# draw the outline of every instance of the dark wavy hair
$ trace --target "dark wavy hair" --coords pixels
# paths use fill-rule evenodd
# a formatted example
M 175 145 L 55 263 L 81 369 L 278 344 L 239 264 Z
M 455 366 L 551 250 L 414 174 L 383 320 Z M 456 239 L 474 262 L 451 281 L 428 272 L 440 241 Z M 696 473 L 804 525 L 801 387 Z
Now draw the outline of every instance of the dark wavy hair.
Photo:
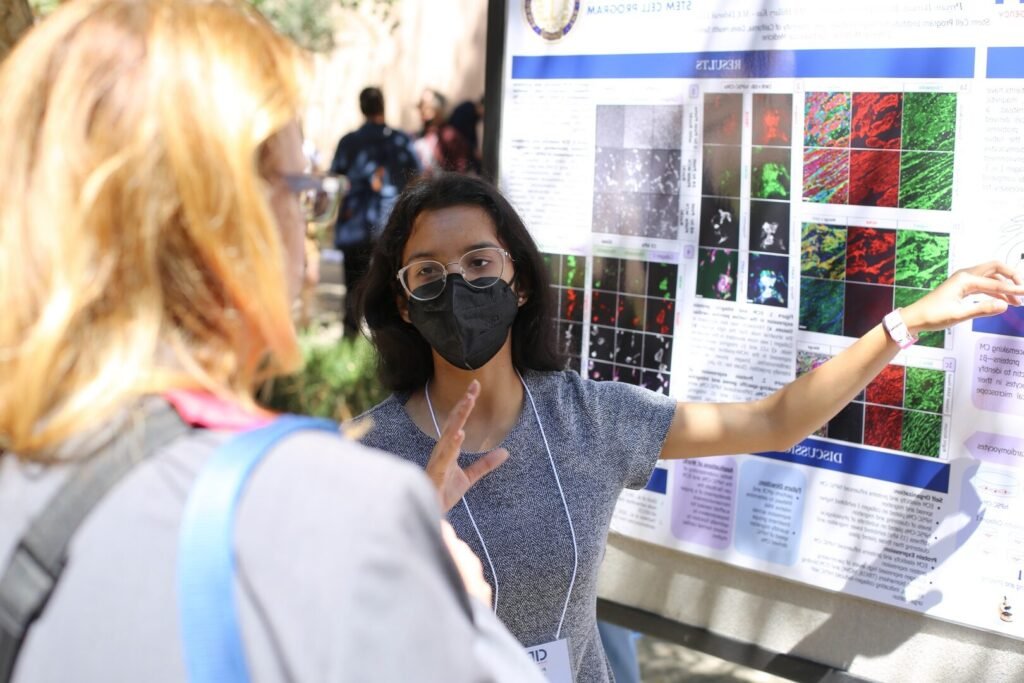
M 565 361 L 557 349 L 548 274 L 543 258 L 520 217 L 504 196 L 490 183 L 479 178 L 462 174 L 442 172 L 423 177 L 407 186 L 396 201 L 387 223 L 374 249 L 368 271 L 357 289 L 357 314 L 366 321 L 378 353 L 378 369 L 381 382 L 393 391 L 410 391 L 421 387 L 433 374 L 433 360 L 430 346 L 415 328 L 401 317 L 397 301 L 407 296 L 395 276 L 402 263 L 402 254 L 416 219 L 421 213 L 459 206 L 481 207 L 494 221 L 499 239 L 515 261 L 516 279 L 521 292 L 529 294 L 512 325 L 512 357 L 515 368 L 548 371 L 565 369 Z

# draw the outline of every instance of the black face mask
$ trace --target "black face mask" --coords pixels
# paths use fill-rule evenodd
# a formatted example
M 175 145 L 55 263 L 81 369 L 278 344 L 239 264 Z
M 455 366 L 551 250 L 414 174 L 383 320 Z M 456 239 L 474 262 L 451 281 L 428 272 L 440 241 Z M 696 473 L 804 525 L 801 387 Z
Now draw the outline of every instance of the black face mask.
M 461 275 L 448 276 L 445 290 L 435 299 L 424 301 L 409 299 L 408 308 L 411 322 L 433 349 L 454 366 L 475 371 L 486 364 L 501 348 L 505 342 L 510 328 L 518 312 L 518 297 L 508 284 L 502 280 L 485 289 L 477 289 L 467 284 Z

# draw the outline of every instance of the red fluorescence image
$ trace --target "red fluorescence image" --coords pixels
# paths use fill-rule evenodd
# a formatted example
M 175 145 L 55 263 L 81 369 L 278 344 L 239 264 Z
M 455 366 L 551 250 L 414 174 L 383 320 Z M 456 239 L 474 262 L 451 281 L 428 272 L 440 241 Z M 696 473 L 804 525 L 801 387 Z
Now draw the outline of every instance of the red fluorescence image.
M 901 450 L 903 416 L 904 412 L 900 409 L 871 405 L 867 405 L 865 414 L 864 443 L 868 445 L 886 448 L 894 450 Z
M 850 158 L 850 180 L 849 203 L 853 205 L 866 206 L 897 207 L 900 173 L 900 155 L 898 151 L 852 150 Z
M 714 144 L 732 144 L 737 145 L 741 143 L 742 130 L 741 126 L 743 95 L 739 93 L 709 93 L 704 95 L 704 127 L 703 142 Z
M 888 365 L 882 371 L 867 387 L 865 397 L 867 402 L 899 407 L 903 407 L 904 385 L 905 374 L 903 366 L 895 365 Z
M 863 227 L 849 227 L 847 235 L 847 279 L 852 281 L 879 284 L 894 284 L 895 274 L 896 230 Z
M 658 334 L 668 335 L 672 333 L 674 322 L 674 302 L 665 300 L 652 300 L 648 302 L 647 311 L 647 324 L 646 331 Z
M 601 325 L 614 326 L 616 321 L 616 313 L 617 309 L 616 294 L 612 293 L 596 291 L 592 293 L 592 301 L 591 310 L 593 323 Z
M 867 92 L 853 94 L 851 146 L 855 148 L 887 149 L 898 150 L 901 146 L 902 100 L 902 93 L 875 93 Z
M 753 94 L 753 145 L 786 146 L 791 145 L 792 137 L 792 111 L 793 103 L 791 94 Z

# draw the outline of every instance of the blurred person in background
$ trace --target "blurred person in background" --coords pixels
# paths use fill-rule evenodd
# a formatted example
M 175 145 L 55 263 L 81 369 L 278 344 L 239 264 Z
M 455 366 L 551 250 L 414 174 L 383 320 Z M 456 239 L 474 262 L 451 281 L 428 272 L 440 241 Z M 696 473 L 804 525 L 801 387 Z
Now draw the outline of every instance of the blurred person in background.
M 195 481 L 232 435 L 275 420 L 255 405 L 252 390 L 266 377 L 294 369 L 302 360 L 290 309 L 302 281 L 306 221 L 332 219 L 337 182 L 306 173 L 298 124 L 306 60 L 247 3 L 229 0 L 80 0 L 65 4 L 28 34 L 0 66 L 0 311 L 0 681 L 183 681 L 190 639 L 175 601 L 192 597 L 177 590 L 180 522 Z M 238 505 L 231 542 L 234 565 L 222 612 L 236 618 L 247 672 L 257 681 L 542 681 L 538 670 L 486 607 L 491 595 L 470 552 L 440 522 L 437 494 L 418 469 L 325 431 L 304 431 L 280 440 L 251 476 Z
M 365 118 L 364 125 L 340 138 L 329 172 L 346 176 L 351 184 L 342 204 L 336 226 L 334 244 L 345 255 L 343 261 L 346 290 L 344 321 L 345 334 L 351 336 L 358 333 L 359 327 L 352 304 L 356 284 L 367 268 L 375 237 L 379 234 L 398 195 L 412 177 L 421 170 L 409 135 L 386 124 L 384 96 L 378 87 L 366 87 L 359 94 L 360 109 Z
M 469 142 L 447 121 L 447 98 L 439 92 L 427 87 L 422 93 L 417 106 L 422 125 L 419 136 L 414 145 L 419 160 L 424 173 L 432 173 L 438 171 L 451 171 L 463 173 L 474 171 L 474 154 Z
M 461 103 L 454 108 L 448 122 L 461 136 L 470 151 L 471 159 L 468 171 L 479 175 L 482 171 L 482 153 L 478 129 L 483 117 L 483 98 L 477 101 L 467 100 Z

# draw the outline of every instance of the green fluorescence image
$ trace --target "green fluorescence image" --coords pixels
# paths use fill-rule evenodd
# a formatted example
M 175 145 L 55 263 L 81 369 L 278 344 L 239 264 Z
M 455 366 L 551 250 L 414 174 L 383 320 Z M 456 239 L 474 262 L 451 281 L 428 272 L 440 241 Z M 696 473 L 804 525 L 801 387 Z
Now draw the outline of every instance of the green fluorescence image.
M 799 323 L 799 329 L 827 334 L 842 335 L 843 330 L 845 299 L 845 287 L 843 282 L 801 277 L 801 284 Z
M 897 233 L 895 284 L 910 287 L 932 289 L 941 284 L 948 277 L 949 263 L 949 235 L 911 230 L 902 230 Z
M 902 149 L 907 150 L 917 150 L 953 152 L 955 147 L 955 139 L 957 95 L 953 93 L 916 92 L 904 94 L 902 122 Z
M 788 149 L 756 147 L 752 151 L 751 186 L 751 194 L 753 198 L 766 199 L 789 199 L 791 191 L 790 154 Z
M 565 255 L 563 263 L 563 282 L 566 287 L 580 288 L 584 287 L 584 274 L 585 259 L 574 255 Z
M 804 223 L 802 227 L 801 244 L 801 274 L 805 276 L 833 280 L 841 280 L 845 278 L 846 262 L 847 231 L 846 227 L 817 223 Z
M 954 157 L 953 153 L 912 151 L 904 151 L 901 156 L 899 203 L 899 207 L 904 208 L 949 211 L 952 207 Z
M 912 304 L 930 292 L 932 290 L 924 289 L 914 289 L 903 287 L 895 287 L 894 306 L 898 308 L 904 308 Z M 946 331 L 938 330 L 940 331 L 927 331 L 919 333 L 917 345 L 934 348 L 944 348 Z
M 906 411 L 903 417 L 902 450 L 906 452 L 935 458 L 939 457 L 941 444 L 942 420 L 942 415 L 910 411 Z
M 941 370 L 907 367 L 906 372 L 904 407 L 910 409 L 938 413 L 942 413 L 945 385 L 945 373 Z

